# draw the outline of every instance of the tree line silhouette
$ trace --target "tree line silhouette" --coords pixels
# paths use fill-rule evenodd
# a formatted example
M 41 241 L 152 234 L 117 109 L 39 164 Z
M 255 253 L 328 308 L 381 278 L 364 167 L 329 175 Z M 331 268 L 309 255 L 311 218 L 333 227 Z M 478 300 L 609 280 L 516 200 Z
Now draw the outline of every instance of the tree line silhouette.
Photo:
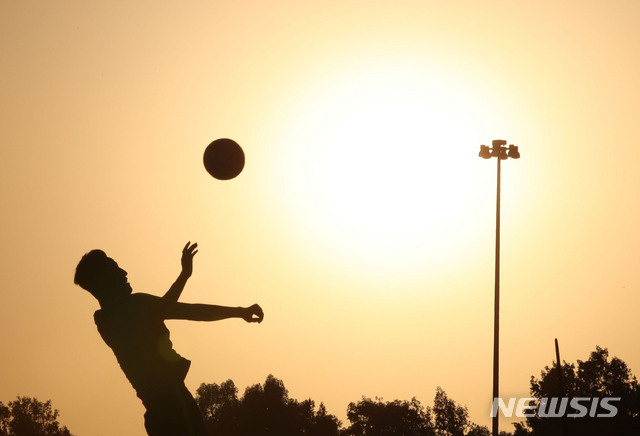
M 263 383 L 247 387 L 241 397 L 232 379 L 221 383 L 202 383 L 196 393 L 196 401 L 203 415 L 207 429 L 212 436 L 295 436 L 299 435 L 322 436 L 491 436 L 489 428 L 470 422 L 467 407 L 458 404 L 438 386 L 432 406 L 423 406 L 417 399 L 385 401 L 381 398 L 364 398 L 348 404 L 347 411 L 348 424 L 344 425 L 336 416 L 328 413 L 323 403 L 318 405 L 311 399 L 299 401 L 290 397 L 283 381 L 270 374 Z M 640 391 L 637 380 L 623 361 L 615 357 L 610 359 L 607 348 L 596 347 L 585 362 L 578 360 L 576 364 L 564 362 L 560 365 L 563 382 L 560 386 L 557 366 L 546 366 L 538 377 L 532 376 L 530 382 L 531 397 L 540 398 L 565 396 L 569 398 L 620 397 L 616 403 L 617 413 L 615 417 L 601 418 L 589 416 L 565 419 L 544 417 L 537 413 L 514 425 L 513 432 L 501 431 L 501 436 L 622 436 L 640 435 Z M 50 401 L 43 403 L 34 398 L 19 397 L 5 405 L 0 401 L 0 436 L 73 436 L 67 428 L 58 422 L 59 411 L 53 408 Z
M 423 407 L 415 397 L 408 401 L 397 400 L 385 402 L 380 398 L 373 399 L 364 397 L 359 401 L 348 404 L 347 413 L 350 425 L 345 429 L 335 415 L 328 414 L 323 402 L 316 408 L 314 400 L 309 399 L 301 402 L 289 397 L 283 382 L 270 374 L 262 385 L 257 384 L 247 388 L 243 396 L 238 398 L 238 390 L 231 379 L 219 384 L 201 384 L 197 391 L 196 399 L 205 419 L 205 423 L 211 435 L 223 436 L 285 435 L 341 436 L 390 435 L 466 435 L 477 436 L 482 435 L 482 428 L 469 421 L 466 407 L 459 406 L 439 387 L 436 392 L 433 407 Z

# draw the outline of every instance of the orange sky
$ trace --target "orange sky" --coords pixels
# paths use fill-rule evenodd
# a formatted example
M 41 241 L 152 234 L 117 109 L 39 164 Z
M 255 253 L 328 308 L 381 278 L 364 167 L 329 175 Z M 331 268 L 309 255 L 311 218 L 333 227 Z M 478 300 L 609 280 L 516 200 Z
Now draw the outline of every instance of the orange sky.
M 522 159 L 503 164 L 501 395 L 528 396 L 529 379 L 554 359 L 553 339 L 558 337 L 565 361 L 586 360 L 597 344 L 624 360 L 636 375 L 640 370 L 640 352 L 635 342 L 640 283 L 637 267 L 640 212 L 637 201 L 640 77 L 640 6 L 634 1 L 511 2 L 357 1 L 292 2 L 92 2 L 4 1 L 0 5 L 2 188 L 0 328 L 3 351 L 0 402 L 22 395 L 52 400 L 66 426 L 76 435 L 143 435 L 142 407 L 91 320 L 98 303 L 72 283 L 73 270 L 83 252 L 101 247 L 128 271 L 134 290 L 162 294 L 178 275 L 180 250 L 188 239 L 201 246 L 183 301 L 232 305 L 262 304 L 267 316 L 260 326 L 233 320 L 210 324 L 170 321 L 175 350 L 193 361 L 187 387 L 233 379 L 241 391 L 274 373 L 297 399 L 313 398 L 346 422 L 346 405 L 364 396 L 418 400 L 431 406 L 437 385 L 469 409 L 471 420 L 489 426 L 492 364 L 495 162 L 478 159 L 479 145 L 501 137 L 520 146 Z M 233 181 L 217 182 L 202 169 L 202 153 L 210 140 L 230 136 L 242 144 L 248 160 L 244 172 Z

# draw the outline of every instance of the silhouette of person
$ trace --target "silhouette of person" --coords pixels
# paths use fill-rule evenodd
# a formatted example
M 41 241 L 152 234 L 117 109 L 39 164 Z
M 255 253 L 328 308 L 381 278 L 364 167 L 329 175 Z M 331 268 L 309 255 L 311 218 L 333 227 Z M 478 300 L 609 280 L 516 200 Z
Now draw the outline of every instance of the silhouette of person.
M 202 304 L 189 304 L 177 302 L 187 281 L 192 274 L 193 258 L 197 251 L 197 244 L 188 242 L 183 249 L 181 258 L 182 270 L 177 279 L 163 297 L 140 293 L 132 293 L 132 288 L 127 279 L 127 272 L 101 250 L 93 250 L 85 254 L 77 265 L 73 282 L 89 292 L 99 301 L 100 309 L 95 312 L 94 317 L 98 330 L 104 341 L 113 351 L 118 362 L 146 409 L 145 417 L 145 427 L 149 436 L 206 436 L 202 417 L 193 397 L 183 383 L 191 362 L 175 352 L 170 339 L 170 333 L 163 321 L 169 319 L 181 319 L 197 321 L 213 321 L 231 318 L 241 318 L 248 322 L 261 322 L 265 314 L 257 303 L 249 307 L 230 307 Z

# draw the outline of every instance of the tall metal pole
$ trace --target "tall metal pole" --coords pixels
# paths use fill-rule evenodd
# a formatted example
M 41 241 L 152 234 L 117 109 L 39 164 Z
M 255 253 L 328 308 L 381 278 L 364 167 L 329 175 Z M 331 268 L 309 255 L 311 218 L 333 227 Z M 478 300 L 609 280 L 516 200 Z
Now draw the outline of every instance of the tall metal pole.
M 494 344 L 493 367 L 493 404 L 497 403 L 499 396 L 499 323 L 500 301 L 500 204 L 501 182 L 501 160 L 509 158 L 517 159 L 521 157 L 517 146 L 510 144 L 507 153 L 506 140 L 492 140 L 492 148 L 481 144 L 479 156 L 484 159 L 489 159 L 492 157 L 497 157 L 497 184 L 496 207 L 496 237 L 495 260 L 495 282 L 494 317 Z M 492 436 L 499 436 L 499 418 L 497 412 L 492 419 Z
M 556 362 L 556 367 L 558 374 L 558 380 L 560 400 L 561 402 L 563 397 L 565 397 L 565 393 L 563 379 L 562 370 L 562 366 L 560 362 L 560 357 L 558 340 L 559 339 L 555 338 Z M 567 419 L 567 415 L 563 413 L 562 420 L 563 432 L 565 436 L 569 436 L 569 432 Z
M 501 174 L 501 157 L 497 158 L 497 190 L 496 213 L 496 237 L 495 260 L 495 278 L 494 323 L 494 344 L 493 367 L 493 398 L 494 404 L 499 395 L 499 314 L 500 292 L 500 208 Z M 498 414 L 496 413 L 492 420 L 492 436 L 499 436 Z

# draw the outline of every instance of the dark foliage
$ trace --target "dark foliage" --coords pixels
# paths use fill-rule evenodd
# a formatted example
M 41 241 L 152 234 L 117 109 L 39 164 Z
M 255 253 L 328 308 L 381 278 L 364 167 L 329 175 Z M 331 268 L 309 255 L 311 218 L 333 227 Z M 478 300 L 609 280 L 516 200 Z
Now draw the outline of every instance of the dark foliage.
M 588 414 L 584 417 L 567 417 L 566 419 L 536 416 L 527 418 L 526 424 L 517 424 L 514 436 L 560 436 L 564 435 L 564 424 L 571 435 L 590 436 L 623 436 L 640 435 L 640 393 L 637 380 L 623 361 L 616 357 L 609 360 L 609 354 L 606 348 L 597 347 L 587 361 L 577 361 L 577 365 L 564 362 L 561 366 L 563 385 L 561 391 L 560 387 L 557 366 L 545 367 L 539 379 L 531 377 L 531 396 L 537 398 L 567 397 L 569 401 L 574 398 L 590 398 L 619 397 L 620 401 L 613 402 L 618 411 L 616 417 L 592 417 Z M 597 408 L 596 413 L 607 412 Z M 570 409 L 569 413 L 576 414 L 576 410 Z
M 378 398 L 374 400 L 365 397 L 359 402 L 349 404 L 347 414 L 351 424 L 342 434 L 350 436 L 490 436 L 489 430 L 485 427 L 481 427 L 469 421 L 467 408 L 456 404 L 439 386 L 436 391 L 433 408 L 422 406 L 418 400 L 414 398 L 410 401 L 395 400 L 390 402 L 385 402 Z
M 348 404 L 347 415 L 351 425 L 344 433 L 351 436 L 393 436 L 398 435 L 411 436 L 435 436 L 435 430 L 431 422 L 430 409 L 424 407 L 414 398 L 410 401 L 400 401 L 384 402 L 380 399 L 373 400 L 364 397 L 359 402 Z
M 64 426 L 61 427 L 57 420 L 59 414 L 58 410 L 52 408 L 51 401 L 43 403 L 34 398 L 17 396 L 17 400 L 9 402 L 7 406 L 0 402 L 0 436 L 72 436 L 69 430 Z
M 207 428 L 211 435 L 222 436 L 277 436 L 300 435 L 323 436 L 488 436 L 488 428 L 478 426 L 469 421 L 467 409 L 451 400 L 441 388 L 437 389 L 433 408 L 423 407 L 415 397 L 409 401 L 395 400 L 387 403 L 379 399 L 364 398 L 356 403 L 350 403 L 347 410 L 350 427 L 341 428 L 341 423 L 334 415 L 328 414 L 323 403 L 317 408 L 312 400 L 299 401 L 290 398 L 283 382 L 270 374 L 263 385 L 258 384 L 248 387 L 242 397 L 238 399 L 238 390 L 232 380 L 228 380 L 221 384 L 201 384 L 196 393 L 196 400 L 204 418 Z
M 238 399 L 237 395 L 238 391 L 233 381 L 229 380 L 221 384 L 203 384 L 197 389 L 196 400 L 203 414 L 207 428 L 212 435 L 221 436 L 275 436 L 290 435 L 335 436 L 339 435 L 340 421 L 333 415 L 327 413 L 325 406 L 321 403 L 317 410 L 312 400 L 299 401 L 289 398 L 288 393 L 281 380 L 269 375 L 263 385 L 257 384 L 247 388 L 242 398 Z

